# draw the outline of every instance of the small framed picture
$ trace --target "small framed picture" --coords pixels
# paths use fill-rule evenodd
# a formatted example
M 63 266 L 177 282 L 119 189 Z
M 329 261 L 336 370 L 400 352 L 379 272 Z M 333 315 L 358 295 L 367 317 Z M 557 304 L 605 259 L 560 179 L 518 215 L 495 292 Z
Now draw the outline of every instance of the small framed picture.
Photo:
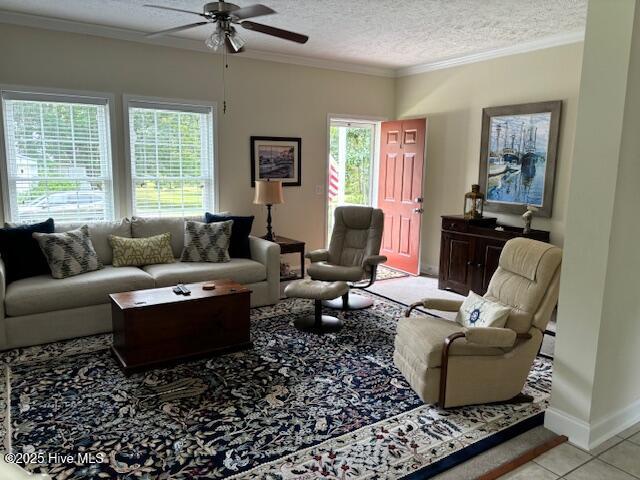
M 301 138 L 293 137 L 275 137 L 251 136 L 251 187 L 255 186 L 254 182 L 257 180 L 281 180 L 283 186 L 301 186 Z

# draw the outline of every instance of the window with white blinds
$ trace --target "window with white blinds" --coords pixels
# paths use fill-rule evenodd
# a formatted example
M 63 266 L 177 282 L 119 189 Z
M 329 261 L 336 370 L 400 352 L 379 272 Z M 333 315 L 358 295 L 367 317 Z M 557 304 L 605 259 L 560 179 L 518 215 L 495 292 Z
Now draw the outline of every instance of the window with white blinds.
M 213 140 L 213 107 L 197 105 L 159 104 L 141 101 L 129 100 L 127 104 L 129 129 L 129 148 L 132 189 L 132 213 L 139 216 L 172 216 L 201 215 L 207 210 L 213 210 L 214 204 Z
M 2 91 L 2 104 L 5 150 L 5 198 L 8 202 L 8 220 L 15 222 L 35 222 L 51 217 L 59 221 L 78 221 L 109 220 L 114 217 L 113 183 L 108 98 L 99 98 L 6 91 Z

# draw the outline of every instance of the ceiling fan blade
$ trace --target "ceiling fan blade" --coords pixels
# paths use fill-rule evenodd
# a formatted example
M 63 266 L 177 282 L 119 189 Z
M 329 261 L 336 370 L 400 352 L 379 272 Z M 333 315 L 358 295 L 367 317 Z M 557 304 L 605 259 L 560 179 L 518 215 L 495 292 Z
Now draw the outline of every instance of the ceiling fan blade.
M 273 14 L 273 13 L 277 13 L 273 9 L 261 4 L 256 4 L 234 10 L 230 12 L 230 16 L 235 19 L 240 20 L 255 17 Z
M 193 28 L 204 25 L 207 25 L 211 22 L 203 21 L 204 22 L 199 22 L 172 28 L 146 34 L 145 36 L 150 38 L 158 36 L 177 32 Z
M 227 52 L 231 54 L 235 54 L 239 53 L 243 51 L 243 47 L 236 48 L 238 47 L 238 45 L 234 45 L 234 42 L 232 42 L 229 36 L 225 36 L 225 45 L 227 49 Z
M 160 9 L 165 10 L 175 11 L 177 12 L 188 13 L 206 17 L 206 15 L 200 12 L 197 12 L 186 10 L 170 7 L 154 5 L 146 4 L 145 3 L 144 7 Z
M 303 44 L 307 42 L 309 38 L 308 36 L 270 26 L 250 21 L 245 21 L 239 24 L 249 30 L 258 32 L 270 35 L 291 41 Z

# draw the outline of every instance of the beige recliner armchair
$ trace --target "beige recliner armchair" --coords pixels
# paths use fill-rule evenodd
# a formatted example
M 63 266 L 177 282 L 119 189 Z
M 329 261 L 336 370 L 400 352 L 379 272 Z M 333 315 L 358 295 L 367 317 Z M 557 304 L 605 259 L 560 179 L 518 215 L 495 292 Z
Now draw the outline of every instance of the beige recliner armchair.
M 350 288 L 367 288 L 375 282 L 377 266 L 387 260 L 386 256 L 379 255 L 384 223 L 384 216 L 381 209 L 362 206 L 340 206 L 335 208 L 334 217 L 334 225 L 329 248 L 312 251 L 305 256 L 312 262 L 307 271 L 312 280 L 331 281 L 343 281 L 350 282 Z M 372 305 L 373 301 L 369 298 L 357 295 L 352 295 L 348 292 L 340 298 L 322 302 L 325 306 L 347 310 L 366 308 Z
M 394 362 L 424 402 L 437 404 L 444 408 L 466 405 L 499 402 L 521 402 L 532 401 L 532 397 L 521 393 L 531 367 L 541 345 L 544 331 L 558 299 L 560 271 L 562 251 L 557 247 L 538 241 L 518 237 L 507 242 L 500 256 L 498 269 L 494 273 L 484 297 L 512 308 L 504 328 L 464 328 L 454 321 L 429 317 L 410 317 L 411 311 L 419 305 L 427 309 L 456 312 L 463 302 L 438 299 L 426 299 L 412 305 L 398 324 L 395 342 Z

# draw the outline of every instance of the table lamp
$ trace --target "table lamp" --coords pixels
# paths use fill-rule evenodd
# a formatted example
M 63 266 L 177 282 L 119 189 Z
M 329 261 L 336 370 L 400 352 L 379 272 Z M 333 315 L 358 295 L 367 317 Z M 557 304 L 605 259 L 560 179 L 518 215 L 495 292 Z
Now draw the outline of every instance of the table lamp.
M 283 194 L 282 181 L 278 180 L 257 180 L 255 183 L 255 193 L 254 204 L 266 205 L 268 210 L 267 219 L 267 234 L 263 238 L 270 241 L 274 241 L 274 236 L 272 230 L 272 225 L 271 209 L 272 205 L 284 203 Z

